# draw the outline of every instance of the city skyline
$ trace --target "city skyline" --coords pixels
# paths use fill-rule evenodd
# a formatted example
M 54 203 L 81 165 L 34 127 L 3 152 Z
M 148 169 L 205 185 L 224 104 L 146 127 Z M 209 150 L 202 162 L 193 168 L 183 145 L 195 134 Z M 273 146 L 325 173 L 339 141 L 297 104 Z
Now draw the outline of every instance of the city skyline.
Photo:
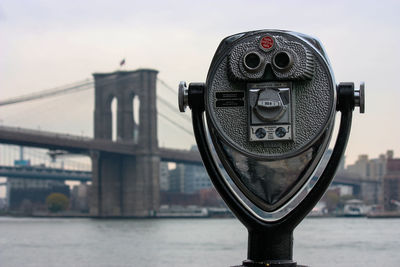
M 28 153 L 24 157 L 25 160 L 29 161 L 32 166 L 39 166 L 42 164 L 46 165 L 46 167 L 57 168 L 63 168 L 64 163 L 64 158 L 57 158 L 56 162 L 51 162 L 51 166 L 46 164 L 45 154 L 41 155 L 37 152 L 41 150 L 43 154 L 43 149 L 33 148 L 27 148 Z M 393 150 L 388 150 L 383 152 L 376 156 L 371 156 L 367 154 L 359 154 L 356 161 L 352 163 L 346 162 L 346 158 L 344 158 L 343 166 L 338 168 L 338 173 L 342 168 L 350 173 L 354 171 L 355 166 L 366 161 L 374 161 L 379 160 L 383 155 L 386 159 L 390 153 L 393 158 L 399 158 Z M 4 145 L 0 145 L 0 166 L 2 159 L 7 158 L 8 162 L 4 165 L 13 165 L 9 161 L 13 159 L 18 160 L 20 156 L 18 146 L 12 145 L 9 147 L 15 147 L 14 152 L 7 151 L 7 149 L 4 149 Z M 71 160 L 67 158 L 66 160 L 67 164 L 72 164 L 73 169 L 80 169 L 76 167 L 78 166 L 82 170 L 82 166 L 89 167 L 88 159 L 84 158 L 84 162 Z M 6 192 L 5 187 L 0 186 L 0 198 L 4 198 L 6 196 Z M 74 181 L 70 181 L 67 183 L 71 186 L 78 184 L 79 182 Z M 171 164 L 167 164 L 168 168 L 168 171 L 173 171 L 174 169 Z M 6 177 L 0 177 L 0 182 L 6 182 Z M 327 151 L 327 154 L 331 153 L 331 151 Z M 40 157 L 35 159 L 38 154 Z M 175 163 L 175 168 L 178 167 Z

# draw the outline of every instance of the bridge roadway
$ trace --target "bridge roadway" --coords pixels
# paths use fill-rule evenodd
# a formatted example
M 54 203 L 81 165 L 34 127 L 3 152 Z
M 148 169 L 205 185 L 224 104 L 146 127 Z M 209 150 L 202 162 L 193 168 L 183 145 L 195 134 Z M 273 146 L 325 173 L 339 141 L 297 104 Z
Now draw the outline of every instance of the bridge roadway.
M 50 168 L 43 166 L 0 166 L 0 177 L 4 176 L 5 177 L 27 179 L 61 180 L 76 181 L 87 182 L 92 180 L 92 171 L 70 170 L 55 168 Z M 359 179 L 355 178 L 351 178 L 343 174 L 338 173 L 340 174 L 336 175 L 332 183 L 334 185 L 346 185 L 354 187 L 352 188 L 360 187 L 361 183 L 374 184 L 380 183 L 378 181 L 374 180 Z
M 362 184 L 366 184 L 375 185 L 380 184 L 380 181 L 376 180 L 368 179 L 364 179 L 361 177 L 357 175 L 351 174 L 353 173 L 344 172 L 340 172 L 336 174 L 334 180 L 331 182 L 334 184 L 346 185 L 351 186 L 359 186 Z
M 58 168 L 50 168 L 39 166 L 0 166 L 0 177 L 2 176 L 10 178 L 33 179 L 50 180 L 62 180 L 87 182 L 92 180 L 92 171 L 71 170 L 67 170 Z
M 54 150 L 65 150 L 73 153 L 90 155 L 90 153 L 95 151 L 127 155 L 142 155 L 147 153 L 138 145 L 120 141 L 115 142 L 107 140 L 94 139 L 89 137 L 85 137 L 66 134 L 61 134 L 15 127 L 0 126 L 0 143 L 43 148 Z M 159 150 L 159 154 L 162 161 L 181 163 L 202 164 L 201 158 L 199 152 L 194 151 L 160 148 Z
M 98 140 L 91 138 L 72 135 L 55 133 L 14 127 L 0 126 L 0 143 L 37 147 L 58 150 L 65 150 L 74 153 L 89 155 L 92 151 L 96 151 L 128 155 L 140 155 L 146 153 L 137 145 L 121 141 L 115 142 L 104 140 Z M 32 178 L 40 178 L 38 174 L 40 173 L 47 177 L 42 179 L 59 179 L 86 181 L 91 180 L 91 172 L 87 172 L 84 176 L 75 176 L 72 172 L 68 173 L 64 169 L 64 173 L 59 170 L 50 171 L 51 169 L 44 168 L 31 171 L 19 169 L 21 167 L 10 167 L 0 166 L 0 176 Z M 159 148 L 159 154 L 162 161 L 191 164 L 203 164 L 199 152 L 195 151 Z M 333 180 L 333 184 L 339 184 L 359 187 L 361 183 L 366 183 L 375 184 L 379 182 L 372 180 L 365 180 L 358 177 L 348 177 L 346 174 L 338 173 Z

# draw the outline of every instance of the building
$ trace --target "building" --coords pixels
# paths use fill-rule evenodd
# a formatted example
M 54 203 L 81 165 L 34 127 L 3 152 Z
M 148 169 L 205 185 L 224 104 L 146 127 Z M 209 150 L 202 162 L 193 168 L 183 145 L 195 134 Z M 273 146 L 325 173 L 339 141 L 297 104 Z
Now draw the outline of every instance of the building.
M 171 170 L 168 170 L 168 166 L 161 167 L 160 179 L 161 197 L 161 204 L 166 205 L 179 205 L 183 206 L 192 205 L 207 205 L 215 203 L 219 203 L 220 199 L 214 200 L 214 191 L 210 193 L 206 190 L 213 189 L 212 183 L 203 165 L 193 164 L 176 164 L 175 168 Z M 197 150 L 197 146 L 193 146 L 190 150 Z M 210 196 L 210 200 L 206 198 Z
M 383 154 L 379 155 L 379 157 L 375 159 L 369 159 L 368 155 L 360 155 L 355 163 L 351 165 L 347 166 L 347 171 L 351 173 L 359 175 L 363 179 L 370 180 L 374 180 L 381 181 L 386 172 L 386 164 L 388 159 L 392 159 L 394 154 L 392 150 L 388 150 L 385 155 Z
M 197 192 L 202 189 L 212 188 L 212 183 L 203 165 L 185 164 L 177 164 L 176 168 L 169 172 L 169 192 L 177 192 L 181 193 L 192 194 Z M 191 150 L 197 151 L 197 146 L 192 146 Z
M 179 193 L 183 193 L 184 191 L 184 168 L 185 168 L 184 164 L 177 164 L 175 169 L 170 170 L 169 173 L 169 187 L 168 192 Z
M 2 211 L 6 210 L 7 206 L 7 202 L 5 198 L 0 198 L 0 211 Z
M 69 197 L 70 195 L 70 191 L 69 186 L 66 185 L 64 181 L 60 181 L 41 179 L 8 178 L 7 179 L 7 184 L 6 197 L 8 209 L 10 211 L 21 211 L 28 214 L 34 210 L 42 210 L 47 209 L 46 203 L 45 203 L 47 196 L 53 193 L 61 193 Z M 30 166 L 30 161 L 21 159 L 14 162 L 14 165 L 26 166 Z
M 394 154 L 392 150 L 388 150 L 386 154 L 382 154 L 377 158 L 369 159 L 368 155 L 360 155 L 355 163 L 347 166 L 346 172 L 349 177 L 354 177 L 354 179 L 361 180 L 360 197 L 365 203 L 370 204 L 374 204 L 383 203 L 383 178 L 386 174 L 387 170 L 387 162 L 393 159 Z
M 205 166 L 195 165 L 185 165 L 184 174 L 184 183 L 183 188 L 185 193 L 193 193 L 197 192 L 202 189 L 205 189 L 212 188 L 212 183 L 204 167 Z
M 391 158 L 387 160 L 386 169 L 386 173 L 383 179 L 383 196 L 384 210 L 389 211 L 400 210 L 400 158 L 395 159 Z
M 168 163 L 166 162 L 161 162 L 160 165 L 160 191 L 169 191 L 170 184 L 169 179 L 169 174 Z
M 183 188 L 185 193 L 194 193 L 199 191 L 203 189 L 208 189 L 213 187 L 212 183 L 204 166 L 202 165 L 193 165 L 187 164 L 186 166 L 185 164 L 184 177 L 184 184 Z M 192 146 L 191 149 L 193 151 L 198 151 L 198 150 L 197 146 Z
M 54 192 L 61 193 L 69 197 L 70 193 L 69 186 L 65 185 L 64 181 L 45 180 L 35 179 L 11 178 L 7 178 L 7 206 L 10 211 L 32 210 L 41 210 L 46 209 L 46 203 L 45 203 L 47 196 Z
M 89 205 L 88 201 L 89 191 L 89 187 L 86 183 L 82 183 L 78 185 L 74 185 L 71 191 L 70 205 L 71 209 L 77 211 L 87 213 L 89 212 Z

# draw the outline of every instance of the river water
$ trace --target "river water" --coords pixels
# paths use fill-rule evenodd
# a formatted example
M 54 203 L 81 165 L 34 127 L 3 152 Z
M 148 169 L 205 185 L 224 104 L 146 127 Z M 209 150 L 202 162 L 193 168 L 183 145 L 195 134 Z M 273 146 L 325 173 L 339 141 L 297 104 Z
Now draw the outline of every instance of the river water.
M 21 218 L 0 217 L 0 266 L 138 266 L 142 267 L 151 266 L 230 266 L 239 264 L 246 258 L 247 240 L 247 232 L 237 219 L 147 219 L 125 220 Z M 299 264 L 315 266 L 400 266 L 400 219 L 332 218 L 315 219 L 311 218 L 303 221 L 294 232 L 294 258 Z

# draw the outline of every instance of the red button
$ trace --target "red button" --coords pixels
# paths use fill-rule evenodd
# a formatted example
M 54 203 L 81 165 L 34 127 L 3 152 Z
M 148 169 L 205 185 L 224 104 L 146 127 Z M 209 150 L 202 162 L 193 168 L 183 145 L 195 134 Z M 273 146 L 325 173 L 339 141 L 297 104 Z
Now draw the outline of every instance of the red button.
M 274 39 L 270 36 L 265 36 L 261 39 L 260 43 L 261 47 L 267 50 L 271 49 L 274 45 Z

